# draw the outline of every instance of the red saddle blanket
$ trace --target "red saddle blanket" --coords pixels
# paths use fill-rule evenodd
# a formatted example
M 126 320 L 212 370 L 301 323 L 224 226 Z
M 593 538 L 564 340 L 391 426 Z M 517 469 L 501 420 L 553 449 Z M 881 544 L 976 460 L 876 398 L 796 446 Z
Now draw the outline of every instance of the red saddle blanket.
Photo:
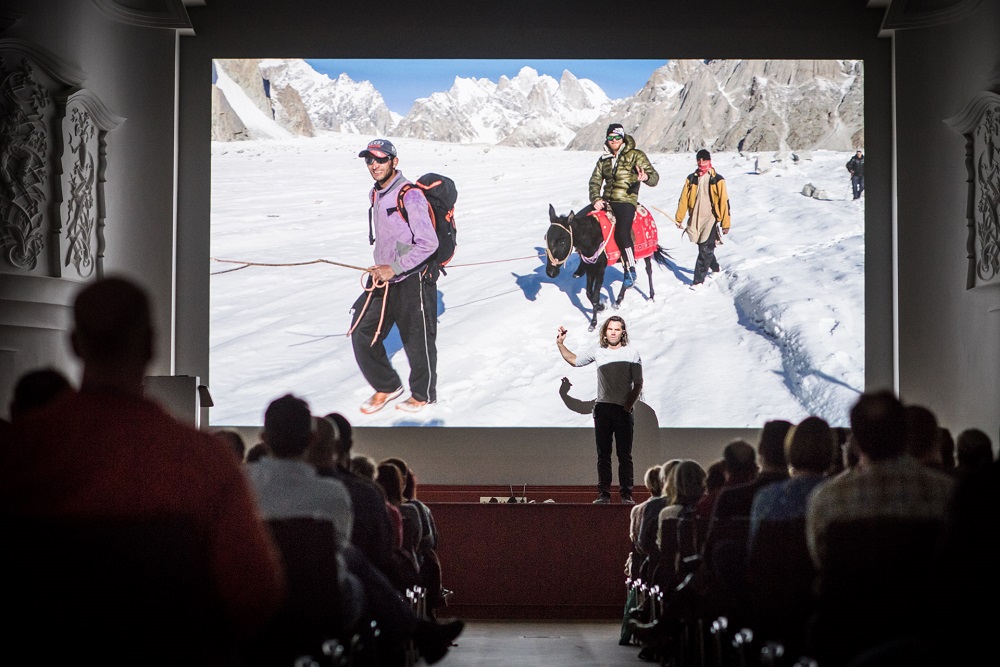
M 643 205 L 637 206 L 632 228 L 634 255 L 635 259 L 643 259 L 652 255 L 658 246 L 658 236 L 656 224 L 650 212 Z M 589 213 L 599 221 L 603 237 L 606 241 L 605 251 L 608 258 L 608 266 L 616 263 L 620 257 L 620 251 L 611 232 L 612 226 L 606 212 L 602 210 Z

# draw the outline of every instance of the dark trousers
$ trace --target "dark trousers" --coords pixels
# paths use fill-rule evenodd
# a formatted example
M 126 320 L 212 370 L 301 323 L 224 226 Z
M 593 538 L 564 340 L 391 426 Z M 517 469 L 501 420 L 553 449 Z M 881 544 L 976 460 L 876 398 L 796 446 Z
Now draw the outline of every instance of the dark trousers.
M 713 227 L 708 239 L 702 243 L 698 243 L 698 257 L 696 261 L 693 280 L 693 284 L 699 284 L 703 283 L 709 270 L 718 271 L 719 265 L 715 256 L 715 249 L 719 236 L 719 228 L 717 223 Z
M 598 495 L 610 497 L 611 493 L 612 473 L 611 457 L 613 440 L 616 447 L 618 463 L 618 474 L 620 493 L 622 497 L 631 497 L 634 476 L 632 459 L 633 425 L 633 415 L 617 404 L 597 402 L 593 410 L 598 461 Z
M 853 196 L 854 200 L 860 198 L 861 194 L 864 190 L 864 175 L 855 174 L 851 176 L 851 180 Z
M 374 290 L 371 301 L 362 313 L 368 293 L 363 293 L 353 305 L 354 313 L 352 324 L 360 319 L 352 335 L 352 344 L 356 360 L 365 379 L 377 392 L 392 392 L 401 386 L 401 380 L 389 361 L 384 344 L 385 339 L 393 326 L 397 327 L 410 367 L 409 388 L 415 400 L 436 402 L 437 359 L 436 340 L 437 318 L 437 297 L 436 282 L 415 272 L 403 280 Z M 379 320 L 382 315 L 383 300 L 386 300 L 384 316 L 379 334 L 373 345 L 372 341 L 379 329 Z
M 636 210 L 635 206 L 627 202 L 606 202 L 610 207 L 616 221 L 614 231 L 614 238 L 621 254 L 623 266 L 629 267 L 634 264 L 634 256 L 632 234 L 632 229 Z M 593 206 L 589 204 L 576 215 L 581 216 L 586 215 L 594 210 Z

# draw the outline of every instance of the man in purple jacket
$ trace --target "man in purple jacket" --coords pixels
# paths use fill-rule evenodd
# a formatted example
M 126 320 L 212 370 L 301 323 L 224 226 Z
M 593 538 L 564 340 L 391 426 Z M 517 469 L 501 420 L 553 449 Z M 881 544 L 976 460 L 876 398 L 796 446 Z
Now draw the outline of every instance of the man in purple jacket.
M 419 187 L 408 189 L 403 200 L 406 216 L 399 210 L 397 198 L 401 188 L 408 182 L 397 169 L 398 161 L 395 146 L 386 139 L 374 139 L 360 152 L 375 183 L 371 194 L 370 239 L 374 246 L 374 265 L 368 268 L 369 278 L 365 291 L 353 306 L 352 340 L 355 356 L 363 375 L 375 390 L 374 394 L 361 405 L 361 412 L 369 414 L 379 411 L 389 402 L 402 394 L 403 386 L 385 351 L 384 341 L 393 326 L 397 326 L 411 370 L 408 380 L 411 396 L 395 406 L 398 410 L 417 412 L 436 400 L 437 267 L 433 266 L 433 259 L 438 243 L 426 198 Z

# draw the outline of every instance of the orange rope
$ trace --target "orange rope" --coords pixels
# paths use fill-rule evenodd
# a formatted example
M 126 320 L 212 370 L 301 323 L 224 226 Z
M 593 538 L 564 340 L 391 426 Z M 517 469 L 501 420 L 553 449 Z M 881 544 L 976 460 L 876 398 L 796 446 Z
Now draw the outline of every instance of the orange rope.
M 379 322 L 374 336 L 370 344 L 370 347 L 374 345 L 381 333 L 387 301 L 387 295 L 389 283 L 372 277 L 372 283 L 371 287 L 364 284 L 364 279 L 362 276 L 362 286 L 364 291 L 368 292 L 368 295 L 357 318 L 348 331 L 346 335 L 350 337 L 360 322 L 369 305 L 375 290 L 383 287 L 384 291 Z

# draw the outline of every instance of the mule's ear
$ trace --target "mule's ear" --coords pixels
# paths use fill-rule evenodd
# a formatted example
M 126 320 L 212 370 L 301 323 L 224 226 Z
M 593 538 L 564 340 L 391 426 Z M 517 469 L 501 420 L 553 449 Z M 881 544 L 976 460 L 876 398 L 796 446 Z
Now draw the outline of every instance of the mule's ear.
M 556 219 L 556 213 L 552 204 L 550 204 L 549 207 L 549 211 L 550 221 L 554 222 Z

